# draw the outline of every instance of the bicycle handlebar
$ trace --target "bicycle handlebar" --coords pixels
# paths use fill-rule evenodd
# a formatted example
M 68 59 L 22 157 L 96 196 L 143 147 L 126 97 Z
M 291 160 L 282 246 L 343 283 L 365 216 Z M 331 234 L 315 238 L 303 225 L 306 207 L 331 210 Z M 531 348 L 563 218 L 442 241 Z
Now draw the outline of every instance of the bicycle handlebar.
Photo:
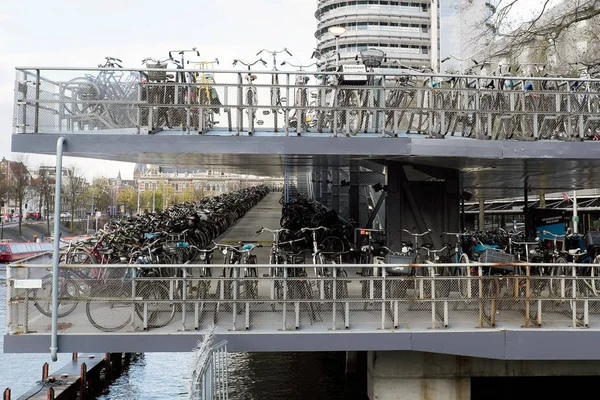
M 285 245 L 292 244 L 296 242 L 306 242 L 307 240 L 307 238 L 299 238 L 301 239 L 296 239 L 284 242 L 280 242 L 278 243 L 280 246 Z
M 311 231 L 316 231 L 322 229 L 326 231 L 330 229 L 329 228 L 322 226 L 318 226 L 320 227 L 312 228 L 301 228 L 300 232 Z
M 454 236 L 458 237 L 462 236 L 466 236 L 470 235 L 470 233 L 460 232 L 455 232 L 457 233 L 451 232 L 442 232 L 440 236 L 440 237 L 445 235 L 450 236 Z
M 263 231 L 267 231 L 275 235 L 276 234 L 283 231 L 290 232 L 290 230 L 285 228 L 277 229 L 272 230 L 272 229 L 261 227 L 260 229 L 256 231 L 256 234 L 259 234 L 263 232 Z
M 258 62 L 262 62 L 263 66 L 267 66 L 267 63 L 261 58 L 252 63 L 248 63 L 242 60 L 236 59 L 233 60 L 233 66 L 234 66 L 238 63 L 248 67 L 248 70 L 250 70 L 250 67 L 258 63 Z
M 409 231 L 405 229 L 403 229 L 401 230 L 413 236 L 423 236 L 431 233 L 432 232 L 431 229 L 428 229 L 426 232 L 422 233 L 414 233 Z
M 420 247 L 421 250 L 427 250 L 428 254 L 431 253 L 438 253 L 444 251 L 448 249 L 448 246 L 445 246 L 440 249 L 430 249 L 427 247 Z
M 284 47 L 283 49 L 279 51 L 263 49 L 259 51 L 256 55 L 257 56 L 258 56 L 263 52 L 265 52 L 272 55 L 276 55 L 285 52 L 290 56 L 294 56 L 290 53 L 288 49 Z
M 314 66 L 318 64 L 317 62 L 311 63 L 313 64 L 305 65 L 300 64 L 298 65 L 294 64 L 288 61 L 283 61 L 280 65 L 282 66 L 287 64 L 295 68 L 299 68 L 299 71 L 303 71 L 303 68 L 308 68 Z
M 553 236 L 554 238 L 565 237 L 567 236 L 565 235 L 557 235 L 545 230 L 541 233 L 544 234 L 545 234 Z

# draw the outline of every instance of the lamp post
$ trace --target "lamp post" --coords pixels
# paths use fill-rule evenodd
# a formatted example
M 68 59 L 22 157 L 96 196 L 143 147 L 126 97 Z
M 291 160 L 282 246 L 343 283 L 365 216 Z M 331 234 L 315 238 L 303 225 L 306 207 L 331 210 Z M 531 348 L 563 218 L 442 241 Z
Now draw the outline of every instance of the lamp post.
M 336 68 L 336 70 L 339 65 L 339 37 L 345 33 L 346 32 L 346 28 L 341 26 L 333 26 L 328 28 L 328 32 L 335 37 L 336 51 L 336 65 L 335 63 Z

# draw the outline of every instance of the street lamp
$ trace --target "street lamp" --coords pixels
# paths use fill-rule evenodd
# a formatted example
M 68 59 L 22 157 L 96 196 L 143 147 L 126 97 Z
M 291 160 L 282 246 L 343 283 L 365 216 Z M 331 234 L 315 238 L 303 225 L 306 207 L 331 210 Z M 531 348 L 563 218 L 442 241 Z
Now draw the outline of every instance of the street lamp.
M 339 62 L 339 37 L 345 33 L 346 32 L 346 28 L 342 26 L 333 26 L 328 28 L 328 32 L 335 37 L 336 49 L 336 69 L 337 69 Z

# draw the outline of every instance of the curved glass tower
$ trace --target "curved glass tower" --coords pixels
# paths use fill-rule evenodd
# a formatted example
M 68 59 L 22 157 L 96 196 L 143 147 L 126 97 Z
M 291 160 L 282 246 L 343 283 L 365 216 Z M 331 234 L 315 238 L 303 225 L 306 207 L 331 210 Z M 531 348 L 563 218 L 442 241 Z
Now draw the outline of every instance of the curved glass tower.
M 430 55 L 431 40 L 430 27 L 430 10 L 431 0 L 411 0 L 399 1 L 377 0 L 320 0 L 315 14 L 318 24 L 315 36 L 318 40 L 318 50 L 321 55 L 328 55 L 333 53 L 336 47 L 335 37 L 328 32 L 328 28 L 334 26 L 342 26 L 346 28 L 346 32 L 339 37 L 340 64 L 355 63 L 355 57 L 361 50 L 369 48 L 377 48 L 387 53 L 387 62 L 381 66 L 385 68 L 399 68 L 403 65 L 412 68 L 419 68 L 431 66 Z

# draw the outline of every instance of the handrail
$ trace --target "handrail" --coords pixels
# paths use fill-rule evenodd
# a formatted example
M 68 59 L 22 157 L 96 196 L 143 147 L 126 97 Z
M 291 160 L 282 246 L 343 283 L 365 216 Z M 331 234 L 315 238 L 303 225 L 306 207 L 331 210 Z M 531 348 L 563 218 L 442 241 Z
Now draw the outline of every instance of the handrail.
M 546 82 L 551 81 L 588 82 L 600 83 L 600 78 L 547 77 L 521 76 L 476 75 L 433 73 L 412 72 L 408 73 L 401 70 L 384 70 L 386 71 L 368 72 L 363 71 L 355 72 L 342 72 L 328 71 L 327 73 L 331 75 L 387 76 L 404 75 L 429 77 L 452 78 L 460 78 L 504 80 L 526 81 L 542 81 Z M 102 71 L 135 72 L 145 71 L 166 72 L 176 72 L 181 73 L 190 72 L 198 72 L 198 69 L 151 69 L 142 67 L 132 68 L 65 67 L 47 66 L 19 66 L 14 69 L 20 71 L 31 71 L 36 70 L 45 71 Z M 219 74 L 228 73 L 247 73 L 248 69 L 207 69 L 202 72 Z M 252 70 L 254 74 L 268 75 L 279 74 L 277 75 L 296 74 L 300 71 Z M 316 73 L 323 71 L 313 71 Z M 310 71 L 301 71 L 305 73 Z

